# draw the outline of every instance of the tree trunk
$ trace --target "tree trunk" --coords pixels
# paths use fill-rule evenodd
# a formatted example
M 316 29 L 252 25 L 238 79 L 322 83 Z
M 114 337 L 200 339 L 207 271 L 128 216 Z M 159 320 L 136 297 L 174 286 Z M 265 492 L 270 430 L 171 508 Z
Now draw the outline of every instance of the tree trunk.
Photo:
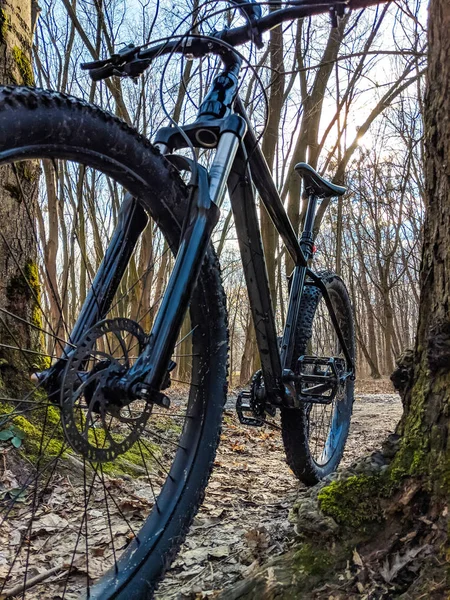
M 37 165 L 29 163 L 16 163 L 15 168 L 4 166 L 0 168 L 0 219 L 3 235 L 0 241 L 0 307 L 7 310 L 36 325 L 40 325 L 40 290 L 38 268 L 36 263 L 37 253 L 34 233 L 37 192 L 39 174 Z M 35 25 L 37 6 L 30 0 L 0 0 L 0 84 L 5 85 L 32 85 L 34 81 L 31 63 L 31 51 L 32 33 Z M 32 348 L 40 344 L 41 340 L 38 332 L 27 325 L 2 313 L 0 317 L 0 336 L 2 343 L 10 346 Z M 28 356 L 16 351 L 1 348 L 0 356 L 3 383 L 7 382 L 9 388 L 14 384 L 17 390 L 21 378 L 17 376 L 17 368 L 21 371 L 29 371 L 38 366 L 39 358 Z
M 255 370 L 255 355 L 257 347 L 256 344 L 256 337 L 252 317 L 249 310 L 246 330 L 244 351 L 242 355 L 239 381 L 240 385 L 247 385 L 250 381 Z
M 360 283 L 364 306 L 363 310 L 366 316 L 367 322 L 367 328 L 368 350 L 370 357 L 368 361 L 371 371 L 371 377 L 378 380 L 381 376 L 379 370 L 379 365 L 376 340 L 375 327 L 375 322 L 373 308 L 370 300 L 370 296 L 366 273 L 366 267 L 364 263 L 364 259 L 359 247 L 358 249 L 358 253 L 360 273 Z
M 300 200 L 301 180 L 294 171 L 295 163 L 307 161 L 315 168 L 317 167 L 318 153 L 320 149 L 318 139 L 319 128 L 326 88 L 333 69 L 333 65 L 339 51 L 344 34 L 347 17 L 340 21 L 339 27 L 330 31 L 329 38 L 321 60 L 321 66 L 317 71 L 312 88 L 307 92 L 306 83 L 301 83 L 302 91 L 303 114 L 302 121 L 290 165 L 285 186 L 288 196 L 288 204 L 287 211 L 295 231 L 298 232 L 305 214 L 306 204 L 300 210 Z M 290 275 L 294 266 L 291 258 L 286 256 L 286 276 Z M 303 64 L 299 55 L 299 65 Z M 300 46 L 297 53 L 301 53 Z
M 284 90 L 285 80 L 283 58 L 283 33 L 281 25 L 271 30 L 270 37 L 270 64 L 271 68 L 270 93 L 267 124 L 262 144 L 262 150 L 269 168 L 273 172 L 276 149 L 279 133 L 279 127 L 284 98 Z M 275 258 L 278 240 L 278 234 L 265 208 L 262 205 L 260 214 L 261 222 L 261 232 L 269 282 L 269 287 L 275 311 L 277 302 L 276 289 L 276 265 Z M 274 4 L 270 10 L 275 10 L 280 7 Z
M 431 489 L 437 494 L 448 494 L 450 478 L 449 412 L 448 407 L 450 392 L 450 170 L 449 166 L 450 146 L 450 40 L 448 33 L 450 26 L 450 5 L 447 0 L 431 0 L 429 8 L 429 47 L 428 88 L 425 106 L 425 154 L 426 210 L 420 284 L 421 290 L 413 385 L 409 397 L 404 422 L 404 437 L 409 446 L 421 450 L 424 458 L 422 469 L 429 467 Z
M 394 318 L 392 306 L 390 299 L 390 290 L 388 286 L 383 285 L 381 290 L 382 300 L 384 335 L 385 372 L 386 374 L 390 374 L 394 369 L 394 364 L 393 360 L 392 349 L 394 330 Z

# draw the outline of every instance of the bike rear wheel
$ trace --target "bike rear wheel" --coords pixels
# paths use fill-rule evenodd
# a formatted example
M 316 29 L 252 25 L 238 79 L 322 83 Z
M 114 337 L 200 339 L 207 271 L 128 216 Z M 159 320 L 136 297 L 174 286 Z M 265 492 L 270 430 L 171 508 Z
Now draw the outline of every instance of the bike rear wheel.
M 303 399 L 301 407 L 297 409 L 282 408 L 281 415 L 283 440 L 288 464 L 298 478 L 307 485 L 313 485 L 335 470 L 338 466 L 341 460 L 349 430 L 354 398 L 354 381 L 347 379 L 330 404 L 316 404 Z M 297 322 L 294 355 L 291 369 L 296 372 L 298 358 L 305 355 L 315 357 L 331 357 L 340 359 L 346 363 L 345 358 L 320 289 L 313 285 L 307 285 L 304 289 Z M 337 275 L 326 274 L 321 278 L 326 287 L 351 357 L 354 359 L 355 353 L 353 317 L 350 299 L 345 285 Z
M 226 391 L 227 333 L 225 298 L 213 249 L 208 250 L 174 354 L 175 370 L 168 373 L 164 391 L 171 401 L 170 408 L 138 400 L 118 409 L 105 390 L 105 372 L 112 366 L 122 372 L 131 367 L 146 342 L 172 268 L 187 207 L 187 192 L 177 173 L 142 136 L 111 115 L 69 96 L 26 88 L 0 88 L 0 182 L 3 197 L 0 206 L 0 269 L 5 278 L 0 287 L 0 445 L 6 458 L 0 491 L 0 541 L 7 563 L 0 566 L 0 595 L 19 589 L 22 598 L 150 599 L 157 584 L 173 559 L 202 500 L 216 452 Z M 110 240 L 126 192 L 136 199 L 136 208 L 150 219 L 137 243 L 122 277 L 116 277 L 103 321 L 85 323 L 85 335 L 68 362 L 59 393 L 48 397 L 41 383 L 31 384 L 30 373 L 43 370 L 59 357 L 70 340 L 70 332 Z M 48 570 L 53 576 L 27 590 L 35 574 Z

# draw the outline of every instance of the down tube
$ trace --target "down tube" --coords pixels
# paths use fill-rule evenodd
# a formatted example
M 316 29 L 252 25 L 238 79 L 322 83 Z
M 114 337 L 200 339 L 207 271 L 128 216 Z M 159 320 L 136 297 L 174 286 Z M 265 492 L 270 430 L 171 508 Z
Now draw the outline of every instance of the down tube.
M 273 308 L 270 293 L 257 212 L 245 151 L 242 144 L 237 153 L 228 181 L 228 187 L 237 233 L 244 271 L 261 362 L 261 367 L 266 390 L 269 397 L 273 399 L 283 393 L 282 374 Z

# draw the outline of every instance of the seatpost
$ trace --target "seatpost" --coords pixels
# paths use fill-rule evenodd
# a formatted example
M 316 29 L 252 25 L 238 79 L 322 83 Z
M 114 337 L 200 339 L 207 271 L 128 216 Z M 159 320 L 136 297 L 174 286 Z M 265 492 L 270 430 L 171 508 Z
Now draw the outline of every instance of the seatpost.
M 300 245 L 307 259 L 311 258 L 313 251 L 313 244 L 314 240 L 313 233 L 314 222 L 318 198 L 315 194 L 309 194 L 307 201 L 307 206 L 305 218 L 305 223 L 303 231 L 300 240 Z

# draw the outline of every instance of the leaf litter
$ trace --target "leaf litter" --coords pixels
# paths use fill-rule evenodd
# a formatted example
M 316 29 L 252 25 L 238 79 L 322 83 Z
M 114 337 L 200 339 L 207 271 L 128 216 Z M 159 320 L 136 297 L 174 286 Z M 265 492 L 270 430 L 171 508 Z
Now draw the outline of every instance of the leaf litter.
M 293 527 L 288 520 L 288 513 L 301 485 L 286 464 L 280 432 L 271 428 L 253 429 L 241 425 L 231 408 L 232 398 L 225 413 L 222 438 L 205 499 L 180 553 L 156 593 L 156 600 L 189 600 L 213 597 L 219 591 L 248 576 L 266 560 L 289 549 L 294 539 Z M 35 516 L 31 533 L 27 531 L 19 509 L 14 519 L 5 521 L 0 531 L 0 577 L 6 577 L 11 559 L 22 540 L 27 538 L 31 549 L 29 576 L 44 581 L 26 593 L 26 599 L 53 600 L 59 598 L 52 583 L 63 588 L 68 565 L 73 561 L 72 571 L 79 574 L 78 584 L 68 588 L 65 599 L 76 599 L 86 577 L 86 561 L 82 545 L 73 553 L 84 512 L 82 484 L 74 474 L 61 473 L 54 478 L 46 499 Z M 121 515 L 126 515 L 137 532 L 151 503 L 152 493 L 139 479 L 132 481 L 107 477 L 106 485 L 114 490 L 117 506 L 109 506 L 110 526 L 103 494 L 94 496 L 87 514 L 90 539 L 89 569 L 98 574 L 103 573 L 112 561 L 111 533 L 116 551 L 122 551 L 134 536 Z M 399 399 L 391 394 L 372 394 L 357 399 L 349 438 L 343 464 L 348 465 L 356 458 L 377 447 L 385 436 L 392 431 L 402 411 Z M 5 468 L 0 474 L 0 498 L 19 489 L 16 476 Z M 386 566 L 386 578 L 410 557 L 402 556 L 395 562 Z M 121 489 L 129 489 L 133 483 L 133 493 L 121 494 Z M 24 576 L 19 568 L 18 576 Z
M 288 550 L 295 541 L 293 528 L 287 517 L 301 485 L 287 466 L 280 432 L 268 427 L 259 429 L 242 426 L 231 409 L 225 412 L 223 432 L 213 471 L 203 504 L 196 517 L 181 551 L 157 591 L 155 600 L 197 600 L 214 597 L 222 590 L 249 576 L 269 559 Z M 393 432 L 403 410 L 398 395 L 375 391 L 369 395 L 357 394 L 351 428 L 342 465 L 347 467 L 357 458 L 378 448 L 385 437 Z M 361 570 L 362 560 L 355 549 L 353 557 L 356 566 Z

